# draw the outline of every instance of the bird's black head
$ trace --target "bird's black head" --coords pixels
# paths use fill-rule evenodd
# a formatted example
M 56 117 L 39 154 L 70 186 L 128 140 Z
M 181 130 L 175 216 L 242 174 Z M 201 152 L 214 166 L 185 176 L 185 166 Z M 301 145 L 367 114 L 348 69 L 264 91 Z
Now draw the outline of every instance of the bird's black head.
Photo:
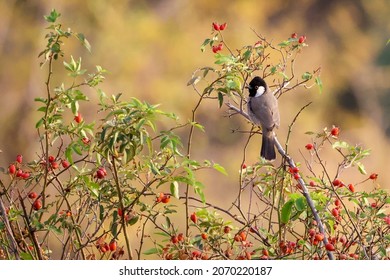
M 262 87 L 264 88 L 263 91 L 267 90 L 267 86 L 264 80 L 258 76 L 257 76 L 253 78 L 249 84 L 248 88 L 250 97 L 254 97 L 256 94 L 259 88 Z

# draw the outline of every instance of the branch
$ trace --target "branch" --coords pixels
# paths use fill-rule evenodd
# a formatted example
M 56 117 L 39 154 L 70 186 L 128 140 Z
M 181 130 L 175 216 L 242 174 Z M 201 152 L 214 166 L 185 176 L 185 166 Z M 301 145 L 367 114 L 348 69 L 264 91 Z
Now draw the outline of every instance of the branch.
M 304 196 L 307 202 L 316 221 L 320 232 L 324 234 L 324 238 L 323 242 L 325 246 L 328 242 L 327 238 L 325 234 L 325 230 L 321 220 L 315 208 L 314 203 L 310 196 L 309 192 L 304 181 L 300 176 L 297 180 L 299 184 L 300 185 Z M 281 156 L 287 160 L 288 164 L 291 168 L 295 168 L 296 166 L 293 159 L 289 156 L 287 154 L 278 140 L 275 134 L 274 135 L 275 141 L 275 145 L 278 151 L 281 155 Z M 247 113 L 242 110 L 241 110 L 229 103 L 226 103 L 226 105 L 229 109 L 234 111 L 246 118 L 246 119 L 250 121 L 250 119 Z M 327 252 L 328 258 L 331 260 L 335 259 L 332 253 L 333 252 L 327 251 Z M 305 107 L 308 106 L 307 104 Z
M 314 205 L 314 203 L 310 196 L 310 194 L 303 179 L 300 176 L 297 180 L 299 184 L 302 189 L 303 194 L 307 202 L 316 221 L 320 232 L 324 234 L 324 238 L 323 242 L 325 246 L 328 242 L 327 238 L 325 234 L 325 230 L 321 220 L 316 209 Z M 287 155 L 282 146 L 278 140 L 275 134 L 274 133 L 275 141 L 275 145 L 279 153 L 286 159 L 288 163 L 291 168 L 295 168 L 296 166 L 293 159 L 289 156 Z M 328 251 L 327 252 L 328 257 L 330 260 L 334 260 L 334 256 L 333 256 L 332 252 Z

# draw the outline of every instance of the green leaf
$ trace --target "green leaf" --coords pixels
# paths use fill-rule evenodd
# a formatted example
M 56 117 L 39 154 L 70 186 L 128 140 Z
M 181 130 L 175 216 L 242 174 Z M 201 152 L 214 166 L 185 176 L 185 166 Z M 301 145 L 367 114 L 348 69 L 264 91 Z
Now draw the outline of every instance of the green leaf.
M 305 210 L 306 210 L 306 199 L 303 197 L 301 197 L 295 200 L 295 207 L 297 210 L 297 211 L 301 212 Z
M 322 79 L 321 81 L 320 77 L 317 76 L 315 79 L 315 83 L 318 85 L 320 92 L 321 94 L 323 89 Z
M 161 249 L 155 248 L 151 248 L 151 249 L 144 251 L 143 254 L 146 255 L 160 254 L 162 251 Z
M 170 191 L 172 196 L 178 199 L 179 199 L 179 185 L 177 181 L 173 181 L 172 183 L 171 181 L 170 187 Z
M 117 231 L 118 223 L 113 223 L 111 227 L 111 233 L 115 238 L 117 235 Z
M 292 199 L 288 200 L 283 206 L 281 210 L 281 221 L 283 224 L 287 224 L 289 221 L 291 216 L 292 208 L 294 204 L 294 200 Z
M 305 72 L 302 76 L 302 80 L 310 80 L 312 78 L 312 74 L 308 72 Z
M 57 13 L 57 12 L 54 8 L 48 16 L 44 16 L 44 17 L 47 22 L 51 22 L 52 23 L 56 22 L 57 18 L 58 18 L 62 15 L 59 13 Z
M 284 41 L 278 44 L 278 46 L 282 47 L 286 47 L 286 46 L 290 45 L 291 42 L 287 40 L 285 41 Z
M 71 104 L 71 110 L 74 115 L 76 115 L 78 111 L 79 107 L 79 103 L 76 101 L 72 101 Z
M 347 142 L 343 141 L 335 141 L 337 142 L 333 143 L 332 147 L 333 149 L 340 148 L 348 149 L 350 146 Z
M 20 252 L 20 256 L 22 260 L 33 260 L 33 258 L 31 254 L 26 252 Z
M 82 33 L 78 33 L 77 35 L 76 33 L 76 36 L 87 50 L 91 53 L 91 46 L 87 39 L 85 37 Z
M 367 173 L 364 166 L 361 162 L 357 162 L 356 164 L 358 167 L 358 169 L 361 174 L 366 175 Z
M 37 123 L 36 123 L 35 127 L 37 128 L 41 127 L 44 121 L 43 117 L 42 119 L 41 117 Z
M 187 86 L 194 85 L 198 83 L 201 79 L 201 77 L 199 76 L 195 76 L 193 77 L 188 81 Z
M 221 108 L 223 104 L 224 98 L 223 94 L 221 93 L 223 92 L 218 92 L 218 98 L 219 104 L 219 108 Z
M 129 226 L 130 225 L 134 225 L 139 219 L 139 216 L 137 215 L 133 217 L 128 221 Z
M 212 42 L 213 40 L 208 38 L 206 39 L 205 40 L 202 44 L 201 46 L 201 50 L 203 53 L 205 49 L 205 45 L 206 46 Z
M 227 176 L 228 175 L 224 167 L 216 163 L 213 165 L 213 167 L 214 169 Z

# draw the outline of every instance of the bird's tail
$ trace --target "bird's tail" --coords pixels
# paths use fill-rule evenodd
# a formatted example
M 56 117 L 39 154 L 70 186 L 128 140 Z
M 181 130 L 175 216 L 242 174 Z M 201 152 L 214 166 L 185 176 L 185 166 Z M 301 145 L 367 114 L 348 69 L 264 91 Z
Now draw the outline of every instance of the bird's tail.
M 261 150 L 261 154 L 260 152 L 261 157 L 266 159 L 267 160 L 272 160 L 276 159 L 275 144 L 275 140 L 274 135 L 272 131 L 269 131 L 263 130 L 262 143 Z

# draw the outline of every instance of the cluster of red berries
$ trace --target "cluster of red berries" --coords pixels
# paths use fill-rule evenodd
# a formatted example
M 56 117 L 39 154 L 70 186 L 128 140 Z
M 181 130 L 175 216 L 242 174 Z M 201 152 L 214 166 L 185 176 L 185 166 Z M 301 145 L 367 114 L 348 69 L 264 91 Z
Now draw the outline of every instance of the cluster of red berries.
M 294 179 L 298 180 L 300 177 L 299 172 L 299 168 L 295 166 L 296 167 L 289 167 L 289 173 L 291 173 L 293 175 Z
M 283 255 L 288 255 L 294 253 L 296 249 L 297 245 L 297 243 L 292 241 L 281 241 L 279 244 L 279 246 L 280 250 Z
M 10 175 L 16 175 L 16 177 L 24 179 L 28 179 L 30 177 L 30 173 L 22 170 L 20 165 L 22 164 L 23 160 L 23 156 L 21 155 L 17 155 L 16 158 L 15 162 L 9 165 L 8 170 L 8 171 Z
M 212 24 L 214 30 L 217 31 L 222 31 L 227 27 L 227 23 L 226 22 L 220 25 L 218 23 L 214 22 Z
M 299 38 L 298 39 L 298 43 L 300 44 L 304 43 L 306 40 L 306 36 L 304 35 L 302 35 L 298 38 L 298 37 L 297 33 L 293 33 L 292 35 L 291 33 L 291 38 L 294 39 Z
M 67 160 L 60 160 L 62 159 L 57 160 L 53 155 L 49 155 L 51 156 L 48 156 L 48 162 L 47 164 L 45 160 L 41 161 L 41 164 L 44 166 L 49 166 L 47 167 L 51 169 L 49 170 L 55 170 L 59 168 L 60 167 L 59 162 L 60 162 L 62 167 L 66 169 L 67 168 L 71 165 L 70 164 Z
M 165 204 L 168 203 L 169 203 L 170 199 L 170 195 L 168 194 L 162 193 L 161 192 L 157 198 L 156 197 L 156 202 L 159 203 L 161 202 Z
M 117 242 L 114 240 L 113 239 L 110 243 L 104 242 L 97 242 L 96 247 L 103 253 L 109 252 L 109 251 L 113 252 L 117 250 Z
M 347 186 L 339 179 L 337 178 L 333 180 L 332 185 L 335 187 L 341 188 L 342 187 Z M 347 187 L 353 194 L 355 192 L 355 188 L 353 184 L 348 184 Z
M 224 44 L 220 43 L 217 45 L 212 46 L 212 49 L 213 53 L 216 53 L 222 50 L 223 49 L 223 45 Z
M 42 207 L 42 203 L 40 199 L 36 199 L 38 198 L 38 194 L 35 192 L 30 192 L 28 195 L 29 199 L 35 200 L 34 201 L 32 206 L 34 210 L 40 210 Z

